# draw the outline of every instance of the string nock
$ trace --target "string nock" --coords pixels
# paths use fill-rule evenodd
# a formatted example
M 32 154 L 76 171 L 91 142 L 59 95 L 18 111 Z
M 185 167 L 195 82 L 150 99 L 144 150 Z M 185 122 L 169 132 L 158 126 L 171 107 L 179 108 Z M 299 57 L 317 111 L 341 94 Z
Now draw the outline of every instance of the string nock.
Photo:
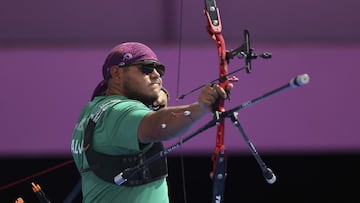
M 176 98 L 176 102 L 178 102 L 183 99 L 186 95 L 182 95 Z

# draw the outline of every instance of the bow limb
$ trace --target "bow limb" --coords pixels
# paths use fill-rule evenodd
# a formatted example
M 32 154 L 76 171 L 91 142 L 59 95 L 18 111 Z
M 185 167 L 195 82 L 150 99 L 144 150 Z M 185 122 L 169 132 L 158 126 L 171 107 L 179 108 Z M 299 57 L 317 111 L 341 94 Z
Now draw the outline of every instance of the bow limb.
M 225 41 L 222 35 L 222 28 L 221 21 L 218 8 L 217 9 L 215 0 L 205 0 L 205 6 L 204 13 L 206 17 L 207 21 L 207 31 L 210 36 L 215 42 L 217 49 L 218 56 L 219 60 L 219 75 L 222 79 L 219 84 L 222 88 L 226 89 L 226 87 L 229 82 L 227 79 L 226 75 L 228 75 L 228 64 L 226 58 L 226 50 Z M 224 149 L 224 120 L 220 120 L 218 125 L 216 143 L 216 151 Z M 224 102 L 224 98 L 220 98 L 216 107 L 216 111 L 221 112 L 225 112 Z
M 205 6 L 204 13 L 206 17 L 207 21 L 207 31 L 210 36 L 216 44 L 219 62 L 219 75 L 221 79 L 219 83 L 220 87 L 225 89 L 229 82 L 226 76 L 228 75 L 228 64 L 226 58 L 226 52 L 225 41 L 222 35 L 222 28 L 221 21 L 218 8 L 217 9 L 215 0 L 205 0 Z M 224 140 L 224 136 L 225 126 L 224 119 L 218 120 L 216 139 L 216 145 L 214 153 L 212 158 L 213 162 L 213 166 L 212 177 L 214 182 L 213 191 L 213 202 L 223 202 L 224 188 L 226 172 L 226 161 Z M 225 111 L 224 102 L 224 98 L 220 98 L 215 108 L 215 113 L 216 119 L 219 118 L 217 115 Z

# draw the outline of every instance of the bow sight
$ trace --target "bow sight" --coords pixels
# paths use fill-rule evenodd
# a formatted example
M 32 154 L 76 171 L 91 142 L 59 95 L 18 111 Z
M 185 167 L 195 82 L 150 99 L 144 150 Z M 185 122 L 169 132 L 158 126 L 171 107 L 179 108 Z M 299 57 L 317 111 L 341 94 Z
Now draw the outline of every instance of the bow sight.
M 260 54 L 260 55 L 253 53 L 254 49 L 251 48 L 250 43 L 250 34 L 248 30 L 244 30 L 244 43 L 239 47 L 235 49 L 228 51 L 226 51 L 226 60 L 228 64 L 231 58 L 232 59 L 236 56 L 240 59 L 245 59 L 246 72 L 249 73 L 250 73 L 252 68 L 251 65 L 251 60 L 256 59 L 257 59 L 259 55 L 262 58 L 266 59 L 270 59 L 272 56 L 272 54 L 267 52 Z

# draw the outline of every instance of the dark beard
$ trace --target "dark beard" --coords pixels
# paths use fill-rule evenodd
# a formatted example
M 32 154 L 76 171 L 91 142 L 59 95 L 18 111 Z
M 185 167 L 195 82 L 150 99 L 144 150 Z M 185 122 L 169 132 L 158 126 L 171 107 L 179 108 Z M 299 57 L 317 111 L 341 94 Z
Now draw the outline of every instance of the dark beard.
M 137 90 L 136 92 L 136 87 L 133 87 L 133 83 L 127 78 L 125 73 L 125 75 L 124 78 L 124 96 L 125 96 L 129 99 L 136 100 L 142 102 L 144 105 L 149 106 L 153 104 L 153 102 L 157 100 L 158 96 L 159 95 L 150 96 L 140 93 L 139 94 Z M 127 73 L 129 69 L 125 68 L 124 70 L 126 74 Z
M 157 96 L 149 96 L 141 94 L 138 93 L 134 91 L 127 85 L 125 85 L 124 89 L 124 93 L 125 95 L 128 99 L 137 100 L 141 102 L 145 105 L 148 106 L 152 105 L 155 100 L 159 97 Z

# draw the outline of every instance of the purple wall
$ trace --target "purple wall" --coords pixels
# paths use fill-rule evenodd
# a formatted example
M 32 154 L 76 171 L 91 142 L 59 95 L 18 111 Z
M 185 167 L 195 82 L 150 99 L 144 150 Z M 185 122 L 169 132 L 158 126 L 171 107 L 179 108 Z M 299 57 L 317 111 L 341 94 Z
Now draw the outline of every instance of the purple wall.
M 231 102 L 225 104 L 228 109 L 236 106 L 285 84 L 293 77 L 299 74 L 308 73 L 311 79 L 309 84 L 300 88 L 288 89 L 240 111 L 239 118 L 249 136 L 257 148 L 262 151 L 303 151 L 356 150 L 360 148 L 358 121 L 359 109 L 357 105 L 360 101 L 357 78 L 360 72 L 358 68 L 360 48 L 338 47 L 276 47 L 267 46 L 265 50 L 271 50 L 273 58 L 269 60 L 258 60 L 253 62 L 253 71 L 250 75 L 243 72 L 237 75 L 241 81 L 235 83 Z M 101 49 L 17 49 L 0 51 L 1 63 L 0 81 L 3 91 L 1 102 L 1 126 L 3 139 L 0 144 L 1 153 L 68 153 L 72 129 L 82 106 L 88 101 L 92 90 L 100 79 L 100 67 L 107 50 Z M 180 76 L 180 93 L 184 93 L 194 87 L 216 78 L 218 70 L 214 46 L 200 48 L 183 48 Z M 171 104 L 176 104 L 177 47 L 156 47 L 155 49 L 168 68 L 165 83 L 172 94 Z M 214 146 L 215 127 L 189 141 L 183 148 L 209 152 Z M 227 120 L 226 137 L 226 144 L 230 151 L 248 150 L 236 128 Z M 244 66 L 241 59 L 230 63 L 230 70 Z M 180 104 L 190 102 L 194 100 L 195 95 L 187 97 Z M 205 123 L 210 117 L 203 119 Z
M 164 79 L 166 86 L 171 91 L 171 106 L 176 104 L 178 61 L 178 36 L 179 4 L 166 1 L 145 2 L 130 1 L 125 5 L 120 5 L 119 1 L 112 1 L 105 5 L 101 5 L 78 1 L 70 3 L 44 1 L 38 5 L 25 1 L 18 5 L 18 1 L 10 1 L 0 8 L 0 83 L 3 92 L 0 105 L 2 115 L 0 119 L 1 130 L 0 155 L 33 154 L 69 154 L 72 130 L 80 110 L 88 100 L 94 87 L 101 78 L 100 68 L 109 49 L 116 44 L 125 40 L 133 40 L 145 42 L 152 46 L 160 58 L 167 66 L 167 73 Z M 310 74 L 310 84 L 299 88 L 288 89 L 245 109 L 239 111 L 239 119 L 248 135 L 260 153 L 301 152 L 360 151 L 360 143 L 358 121 L 360 97 L 358 87 L 360 40 L 359 13 L 354 11 L 360 8 L 358 1 L 350 1 L 345 4 L 323 1 L 284 2 L 279 0 L 265 3 L 255 1 L 249 6 L 240 1 L 217 1 L 223 18 L 224 36 L 228 43 L 228 49 L 237 48 L 242 42 L 242 29 L 251 28 L 253 49 L 258 53 L 267 51 L 273 53 L 273 58 L 268 60 L 259 59 L 253 61 L 253 71 L 250 75 L 243 72 L 235 75 L 241 80 L 235 84 L 230 102 L 225 103 L 227 109 L 234 107 L 287 83 L 292 77 L 305 73 Z M 184 2 L 183 31 L 183 40 L 181 58 L 179 95 L 215 78 L 218 74 L 217 59 L 215 46 L 205 32 L 205 20 L 201 10 L 203 5 L 198 2 Z M 216 127 L 214 127 L 192 139 L 182 147 L 185 152 L 198 152 L 211 154 L 214 147 Z M 229 151 L 235 153 L 249 153 L 247 146 L 236 128 L 227 120 L 225 143 Z M 229 71 L 244 66 L 243 60 L 234 59 L 230 64 Z M 145 23 L 141 16 L 128 14 L 135 9 L 148 17 Z M 193 102 L 197 94 L 188 97 L 178 104 Z M 203 118 L 189 133 L 212 118 Z M 177 139 L 166 143 L 170 145 L 176 143 Z

